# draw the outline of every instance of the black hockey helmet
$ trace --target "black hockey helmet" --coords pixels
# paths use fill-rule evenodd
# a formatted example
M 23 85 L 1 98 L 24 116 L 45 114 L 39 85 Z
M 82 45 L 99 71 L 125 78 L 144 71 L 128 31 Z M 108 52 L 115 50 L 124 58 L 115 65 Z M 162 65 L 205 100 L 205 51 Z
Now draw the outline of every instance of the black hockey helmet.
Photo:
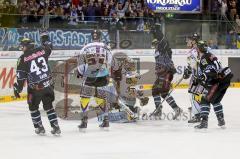
M 99 41 L 101 37 L 101 32 L 98 30 L 93 30 L 92 35 L 92 40 L 95 41 Z
M 205 53 L 207 52 L 208 48 L 207 42 L 202 40 L 201 40 L 197 42 L 197 48 L 198 48 L 200 52 Z
M 35 47 L 35 44 L 33 40 L 29 38 L 22 38 L 20 41 L 20 48 L 22 49 L 24 47 L 28 48 L 26 49 L 31 49 Z

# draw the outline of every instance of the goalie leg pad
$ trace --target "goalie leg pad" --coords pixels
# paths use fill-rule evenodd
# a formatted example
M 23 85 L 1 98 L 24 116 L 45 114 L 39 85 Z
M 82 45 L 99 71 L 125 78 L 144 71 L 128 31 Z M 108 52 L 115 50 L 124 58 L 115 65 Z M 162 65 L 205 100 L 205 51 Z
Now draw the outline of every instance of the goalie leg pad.
M 200 104 L 202 95 L 201 97 L 201 95 L 197 96 L 199 95 L 190 94 L 191 105 L 192 107 L 192 113 L 191 111 L 192 115 L 195 115 L 201 113 L 201 107 Z
M 89 104 L 91 98 L 87 97 L 81 97 L 80 100 L 80 105 L 82 112 L 86 112 L 88 108 Z

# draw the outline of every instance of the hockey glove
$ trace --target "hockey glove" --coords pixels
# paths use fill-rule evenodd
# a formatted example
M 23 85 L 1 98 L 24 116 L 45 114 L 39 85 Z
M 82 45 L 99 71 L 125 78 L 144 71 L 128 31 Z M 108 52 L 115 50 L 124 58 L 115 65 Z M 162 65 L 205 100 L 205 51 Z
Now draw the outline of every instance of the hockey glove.
M 142 97 L 144 98 L 140 98 L 140 106 L 144 106 L 148 104 L 149 98 L 147 97 Z
M 199 78 L 200 82 L 204 84 L 206 83 L 207 79 L 207 77 L 205 73 L 203 73 Z
M 185 68 L 183 76 L 184 79 L 188 79 L 192 73 L 191 67 L 189 66 L 186 68 Z
M 77 78 L 82 78 L 84 76 L 78 72 L 80 71 L 76 71 L 76 74 Z
M 14 95 L 16 98 L 20 98 L 20 94 L 18 93 L 20 93 L 18 89 L 18 84 L 16 83 L 14 83 L 13 87 L 14 91 Z
M 51 46 L 52 45 L 49 38 L 48 32 L 45 30 L 40 32 L 41 41 L 42 45 L 47 45 Z

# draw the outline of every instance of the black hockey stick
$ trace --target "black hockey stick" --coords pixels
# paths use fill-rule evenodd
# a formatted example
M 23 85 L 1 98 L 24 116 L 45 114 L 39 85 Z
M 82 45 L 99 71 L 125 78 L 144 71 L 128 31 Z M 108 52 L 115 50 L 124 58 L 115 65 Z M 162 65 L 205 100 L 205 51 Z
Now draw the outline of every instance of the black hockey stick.
M 150 117 L 161 108 L 161 106 L 163 103 L 171 94 L 175 89 L 182 81 L 184 79 L 183 76 L 179 79 L 179 80 L 175 86 L 176 87 L 172 87 L 172 89 L 168 92 L 167 96 L 162 100 L 164 101 L 161 101 L 159 106 L 151 113 L 149 117 Z

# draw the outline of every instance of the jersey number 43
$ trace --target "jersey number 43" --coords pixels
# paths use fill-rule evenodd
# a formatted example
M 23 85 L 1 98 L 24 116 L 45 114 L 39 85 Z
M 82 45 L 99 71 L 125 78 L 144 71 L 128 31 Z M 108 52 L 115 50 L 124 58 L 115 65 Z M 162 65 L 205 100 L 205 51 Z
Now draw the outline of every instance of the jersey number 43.
M 48 71 L 48 66 L 44 57 L 40 57 L 40 58 L 31 61 L 31 65 L 30 69 L 31 73 L 36 72 L 36 75 L 42 75 L 40 74 L 44 73 Z

